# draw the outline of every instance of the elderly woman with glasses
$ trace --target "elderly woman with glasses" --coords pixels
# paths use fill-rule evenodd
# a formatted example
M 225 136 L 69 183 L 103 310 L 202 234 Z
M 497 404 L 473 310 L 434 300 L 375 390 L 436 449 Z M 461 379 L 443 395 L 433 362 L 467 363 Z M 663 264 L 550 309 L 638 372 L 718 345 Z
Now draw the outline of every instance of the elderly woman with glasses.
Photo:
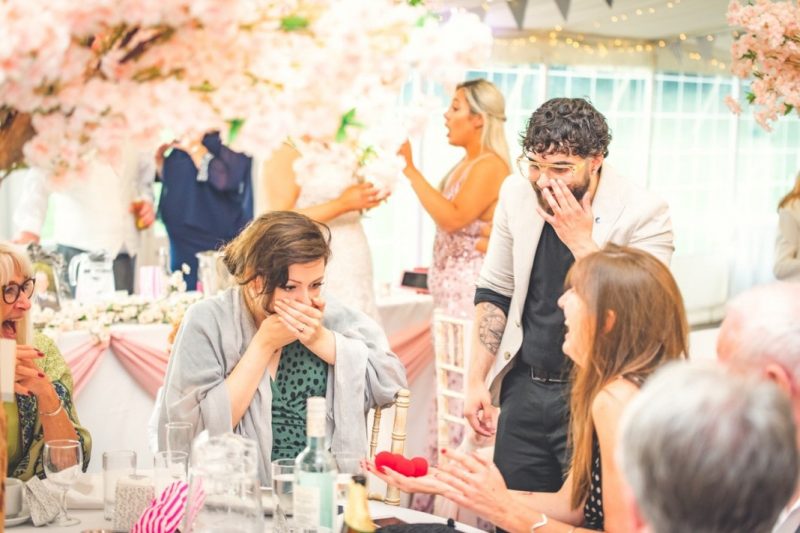
M 73 382 L 69 368 L 52 340 L 40 333 L 33 333 L 29 325 L 29 315 L 35 282 L 32 266 L 26 255 L 12 244 L 0 243 L 0 287 L 2 294 L 0 305 L 0 318 L 2 322 L 2 338 L 15 340 L 17 344 L 14 388 L 15 402 L 3 402 L 7 426 L 7 440 L 8 476 L 26 480 L 34 476 L 44 477 L 42 454 L 46 442 L 58 439 L 80 440 L 83 449 L 84 469 L 88 466 L 91 450 L 91 438 L 89 432 L 80 425 L 72 399 Z

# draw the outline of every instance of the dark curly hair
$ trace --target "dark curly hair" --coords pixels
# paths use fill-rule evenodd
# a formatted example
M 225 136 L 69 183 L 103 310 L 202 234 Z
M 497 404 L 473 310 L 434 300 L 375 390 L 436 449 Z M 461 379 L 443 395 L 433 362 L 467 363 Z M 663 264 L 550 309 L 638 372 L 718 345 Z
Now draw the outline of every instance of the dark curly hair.
M 532 114 L 527 124 L 525 133 L 521 135 L 521 143 L 525 153 L 545 154 L 562 153 L 584 157 L 601 155 L 608 156 L 608 146 L 612 137 L 605 118 L 588 100 L 581 98 L 554 98 L 545 102 Z

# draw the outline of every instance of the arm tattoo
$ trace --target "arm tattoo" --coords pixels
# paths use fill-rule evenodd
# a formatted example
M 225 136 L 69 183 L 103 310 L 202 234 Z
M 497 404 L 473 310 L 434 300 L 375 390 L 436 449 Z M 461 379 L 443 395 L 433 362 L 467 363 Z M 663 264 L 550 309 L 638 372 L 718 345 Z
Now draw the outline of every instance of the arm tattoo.
M 507 320 L 503 312 L 494 305 L 486 303 L 478 306 L 484 313 L 481 317 L 479 322 L 478 337 L 481 344 L 493 355 L 497 353 L 503 334 Z

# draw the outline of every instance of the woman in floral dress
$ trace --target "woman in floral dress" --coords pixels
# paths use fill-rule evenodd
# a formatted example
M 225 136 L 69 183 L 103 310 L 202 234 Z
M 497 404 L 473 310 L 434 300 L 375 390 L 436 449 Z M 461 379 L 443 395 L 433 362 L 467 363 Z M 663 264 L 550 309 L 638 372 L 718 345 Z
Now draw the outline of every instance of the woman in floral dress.
M 464 149 L 465 155 L 447 175 L 438 189 L 432 186 L 414 165 L 410 146 L 407 142 L 400 151 L 407 164 L 404 172 L 423 207 L 433 219 L 437 227 L 428 285 L 433 296 L 435 310 L 449 316 L 472 319 L 475 286 L 488 242 L 492 218 L 499 194 L 500 187 L 510 171 L 509 153 L 504 131 L 505 115 L 504 97 L 494 84 L 482 78 L 460 83 L 444 116 L 450 144 Z M 431 427 L 429 456 L 435 458 L 437 445 L 436 412 L 434 404 Z M 451 373 L 448 377 L 449 388 L 457 390 L 463 387 L 461 375 Z M 430 510 L 432 503 L 429 497 L 423 496 L 414 501 L 415 508 Z M 463 436 L 458 427 L 451 435 L 451 446 L 457 446 Z M 460 417 L 462 412 L 449 413 Z

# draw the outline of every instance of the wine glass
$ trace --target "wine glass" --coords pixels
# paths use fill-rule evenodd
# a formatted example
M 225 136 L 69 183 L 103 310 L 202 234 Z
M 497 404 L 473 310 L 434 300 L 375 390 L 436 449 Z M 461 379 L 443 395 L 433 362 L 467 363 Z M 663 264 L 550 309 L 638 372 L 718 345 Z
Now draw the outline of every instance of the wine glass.
M 193 424 L 189 422 L 169 422 L 165 424 L 166 430 L 166 451 L 173 451 L 184 452 L 190 457 L 191 451 L 193 436 Z
M 79 519 L 68 516 L 66 504 L 66 497 L 69 487 L 75 483 L 82 471 L 83 457 L 81 443 L 76 440 L 61 439 L 45 442 L 43 461 L 47 479 L 57 487 L 61 493 L 59 514 L 51 524 L 57 526 L 72 526 L 80 523 Z
M 164 490 L 173 482 L 179 480 L 186 481 L 188 469 L 188 453 L 180 451 L 165 451 L 156 453 L 154 457 L 154 480 L 155 496 L 159 497 Z

